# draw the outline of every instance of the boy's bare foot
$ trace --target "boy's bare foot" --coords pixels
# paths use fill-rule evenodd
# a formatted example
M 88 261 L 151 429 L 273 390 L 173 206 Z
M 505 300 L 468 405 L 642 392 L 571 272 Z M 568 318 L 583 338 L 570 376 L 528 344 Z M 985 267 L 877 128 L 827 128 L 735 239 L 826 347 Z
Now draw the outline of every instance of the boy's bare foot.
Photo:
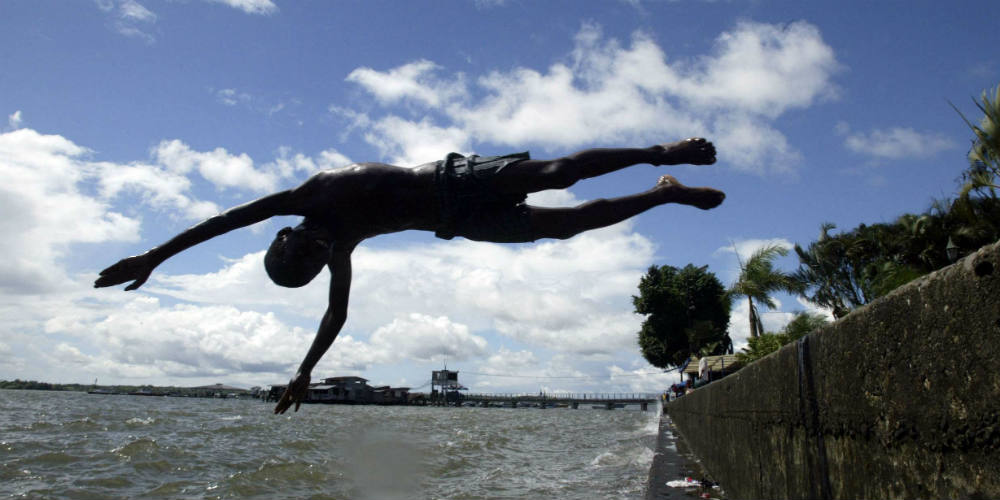
M 681 164 L 704 165 L 710 165 L 716 163 L 716 151 L 714 145 L 709 141 L 703 138 L 690 138 L 685 140 L 653 146 L 652 149 L 656 152 L 660 159 L 652 163 L 655 165 L 674 165 Z
M 683 185 L 674 177 L 670 175 L 664 175 L 659 178 L 655 188 L 660 190 L 666 195 L 666 202 L 676 203 L 694 206 L 701 209 L 706 210 L 713 208 L 721 204 L 725 198 L 725 194 L 715 189 L 707 187 L 691 187 Z

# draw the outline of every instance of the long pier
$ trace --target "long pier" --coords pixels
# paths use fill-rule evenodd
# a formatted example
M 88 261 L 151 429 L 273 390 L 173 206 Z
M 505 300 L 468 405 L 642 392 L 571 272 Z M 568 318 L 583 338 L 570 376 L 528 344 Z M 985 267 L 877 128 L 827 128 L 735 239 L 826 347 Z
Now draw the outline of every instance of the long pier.
M 477 394 L 462 394 L 459 401 L 463 404 L 471 403 L 477 406 L 532 407 L 546 408 L 563 407 L 578 409 L 581 404 L 604 408 L 610 410 L 623 407 L 630 404 L 639 405 L 642 411 L 647 411 L 650 403 L 657 403 L 662 395 L 655 393 L 613 393 L 579 394 L 564 393 L 554 394 Z

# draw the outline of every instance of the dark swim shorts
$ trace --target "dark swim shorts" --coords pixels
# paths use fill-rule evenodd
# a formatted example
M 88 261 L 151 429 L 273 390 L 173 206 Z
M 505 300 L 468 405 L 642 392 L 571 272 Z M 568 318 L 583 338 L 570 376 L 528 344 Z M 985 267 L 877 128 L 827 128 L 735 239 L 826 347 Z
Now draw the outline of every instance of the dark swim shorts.
M 434 233 L 438 238 L 449 239 L 458 236 L 477 241 L 506 242 L 524 242 L 533 241 L 528 207 L 525 203 L 526 194 L 512 194 L 497 192 L 490 187 L 490 178 L 506 167 L 531 158 L 528 151 L 504 156 L 482 157 L 475 155 L 464 157 L 457 153 L 450 153 L 444 160 L 437 162 L 436 177 L 437 196 L 443 225 Z

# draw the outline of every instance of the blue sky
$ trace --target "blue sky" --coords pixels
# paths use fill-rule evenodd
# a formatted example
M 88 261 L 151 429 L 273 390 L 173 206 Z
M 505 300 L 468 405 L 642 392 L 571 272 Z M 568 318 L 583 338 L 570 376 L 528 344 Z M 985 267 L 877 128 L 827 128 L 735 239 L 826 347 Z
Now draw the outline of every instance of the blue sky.
M 645 364 L 634 341 L 641 319 L 632 313 L 630 297 L 648 265 L 707 265 L 727 286 L 736 276 L 737 258 L 768 242 L 807 245 L 826 221 L 845 229 L 927 209 L 932 199 L 953 195 L 972 135 L 949 104 L 976 118 L 972 97 L 1000 82 L 993 2 L 964 2 L 957 7 L 938 2 L 604 1 L 427 1 L 111 0 L 39 1 L 0 4 L 0 163 L 4 261 L 0 263 L 0 377 L 67 382 L 264 385 L 286 381 L 305 353 L 325 306 L 327 276 L 298 291 L 282 289 L 266 280 L 261 255 L 276 230 L 295 219 L 275 220 L 232 232 L 164 262 L 139 292 L 90 288 L 96 272 L 122 257 L 146 251 L 208 215 L 276 190 L 293 187 L 318 170 L 366 160 L 411 165 L 437 160 L 451 151 L 489 155 L 530 149 L 534 158 L 556 157 L 589 147 L 642 146 L 698 135 L 716 142 L 720 160 L 715 166 L 668 169 L 686 184 L 715 186 L 729 195 L 722 206 L 706 213 L 687 207 L 663 206 L 622 224 L 565 240 L 499 246 L 412 232 L 370 239 L 356 252 L 349 322 L 313 376 L 358 374 L 378 383 L 419 387 L 445 362 L 475 391 L 655 391 L 677 379 Z M 562 190 L 531 195 L 530 203 L 557 206 L 646 190 L 664 171 L 638 166 Z M 778 329 L 797 311 L 816 308 L 783 295 L 779 309 L 765 314 L 766 327 Z M 746 309 L 736 305 L 729 330 L 739 346 L 746 342 Z M 789 271 L 798 263 L 790 256 L 780 264 Z

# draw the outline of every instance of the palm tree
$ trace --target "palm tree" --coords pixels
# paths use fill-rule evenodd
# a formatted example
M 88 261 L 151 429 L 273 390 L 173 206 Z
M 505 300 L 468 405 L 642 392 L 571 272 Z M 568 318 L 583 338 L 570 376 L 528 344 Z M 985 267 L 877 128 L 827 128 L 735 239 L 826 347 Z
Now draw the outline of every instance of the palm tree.
M 728 292 L 732 297 L 747 297 L 749 309 L 750 334 L 751 338 L 759 337 L 764 332 L 757 305 L 762 305 L 772 310 L 777 307 L 771 296 L 774 292 L 785 291 L 791 293 L 799 293 L 803 290 L 801 284 L 789 274 L 774 268 L 773 262 L 777 257 L 788 255 L 788 249 L 778 245 L 767 245 L 754 252 L 746 262 L 740 262 L 740 274 L 738 279 L 730 288 Z
M 976 102 L 976 106 L 982 111 L 984 115 L 978 126 L 969 121 L 966 117 L 959 112 L 963 119 L 972 130 L 976 136 L 968 156 L 970 167 L 963 175 L 966 182 L 962 190 L 962 196 L 973 190 L 981 194 L 988 194 L 993 198 L 997 198 L 996 189 L 1000 188 L 1000 85 L 989 91 L 984 91 L 981 96 L 981 102 Z M 990 93 L 994 95 L 990 100 Z

